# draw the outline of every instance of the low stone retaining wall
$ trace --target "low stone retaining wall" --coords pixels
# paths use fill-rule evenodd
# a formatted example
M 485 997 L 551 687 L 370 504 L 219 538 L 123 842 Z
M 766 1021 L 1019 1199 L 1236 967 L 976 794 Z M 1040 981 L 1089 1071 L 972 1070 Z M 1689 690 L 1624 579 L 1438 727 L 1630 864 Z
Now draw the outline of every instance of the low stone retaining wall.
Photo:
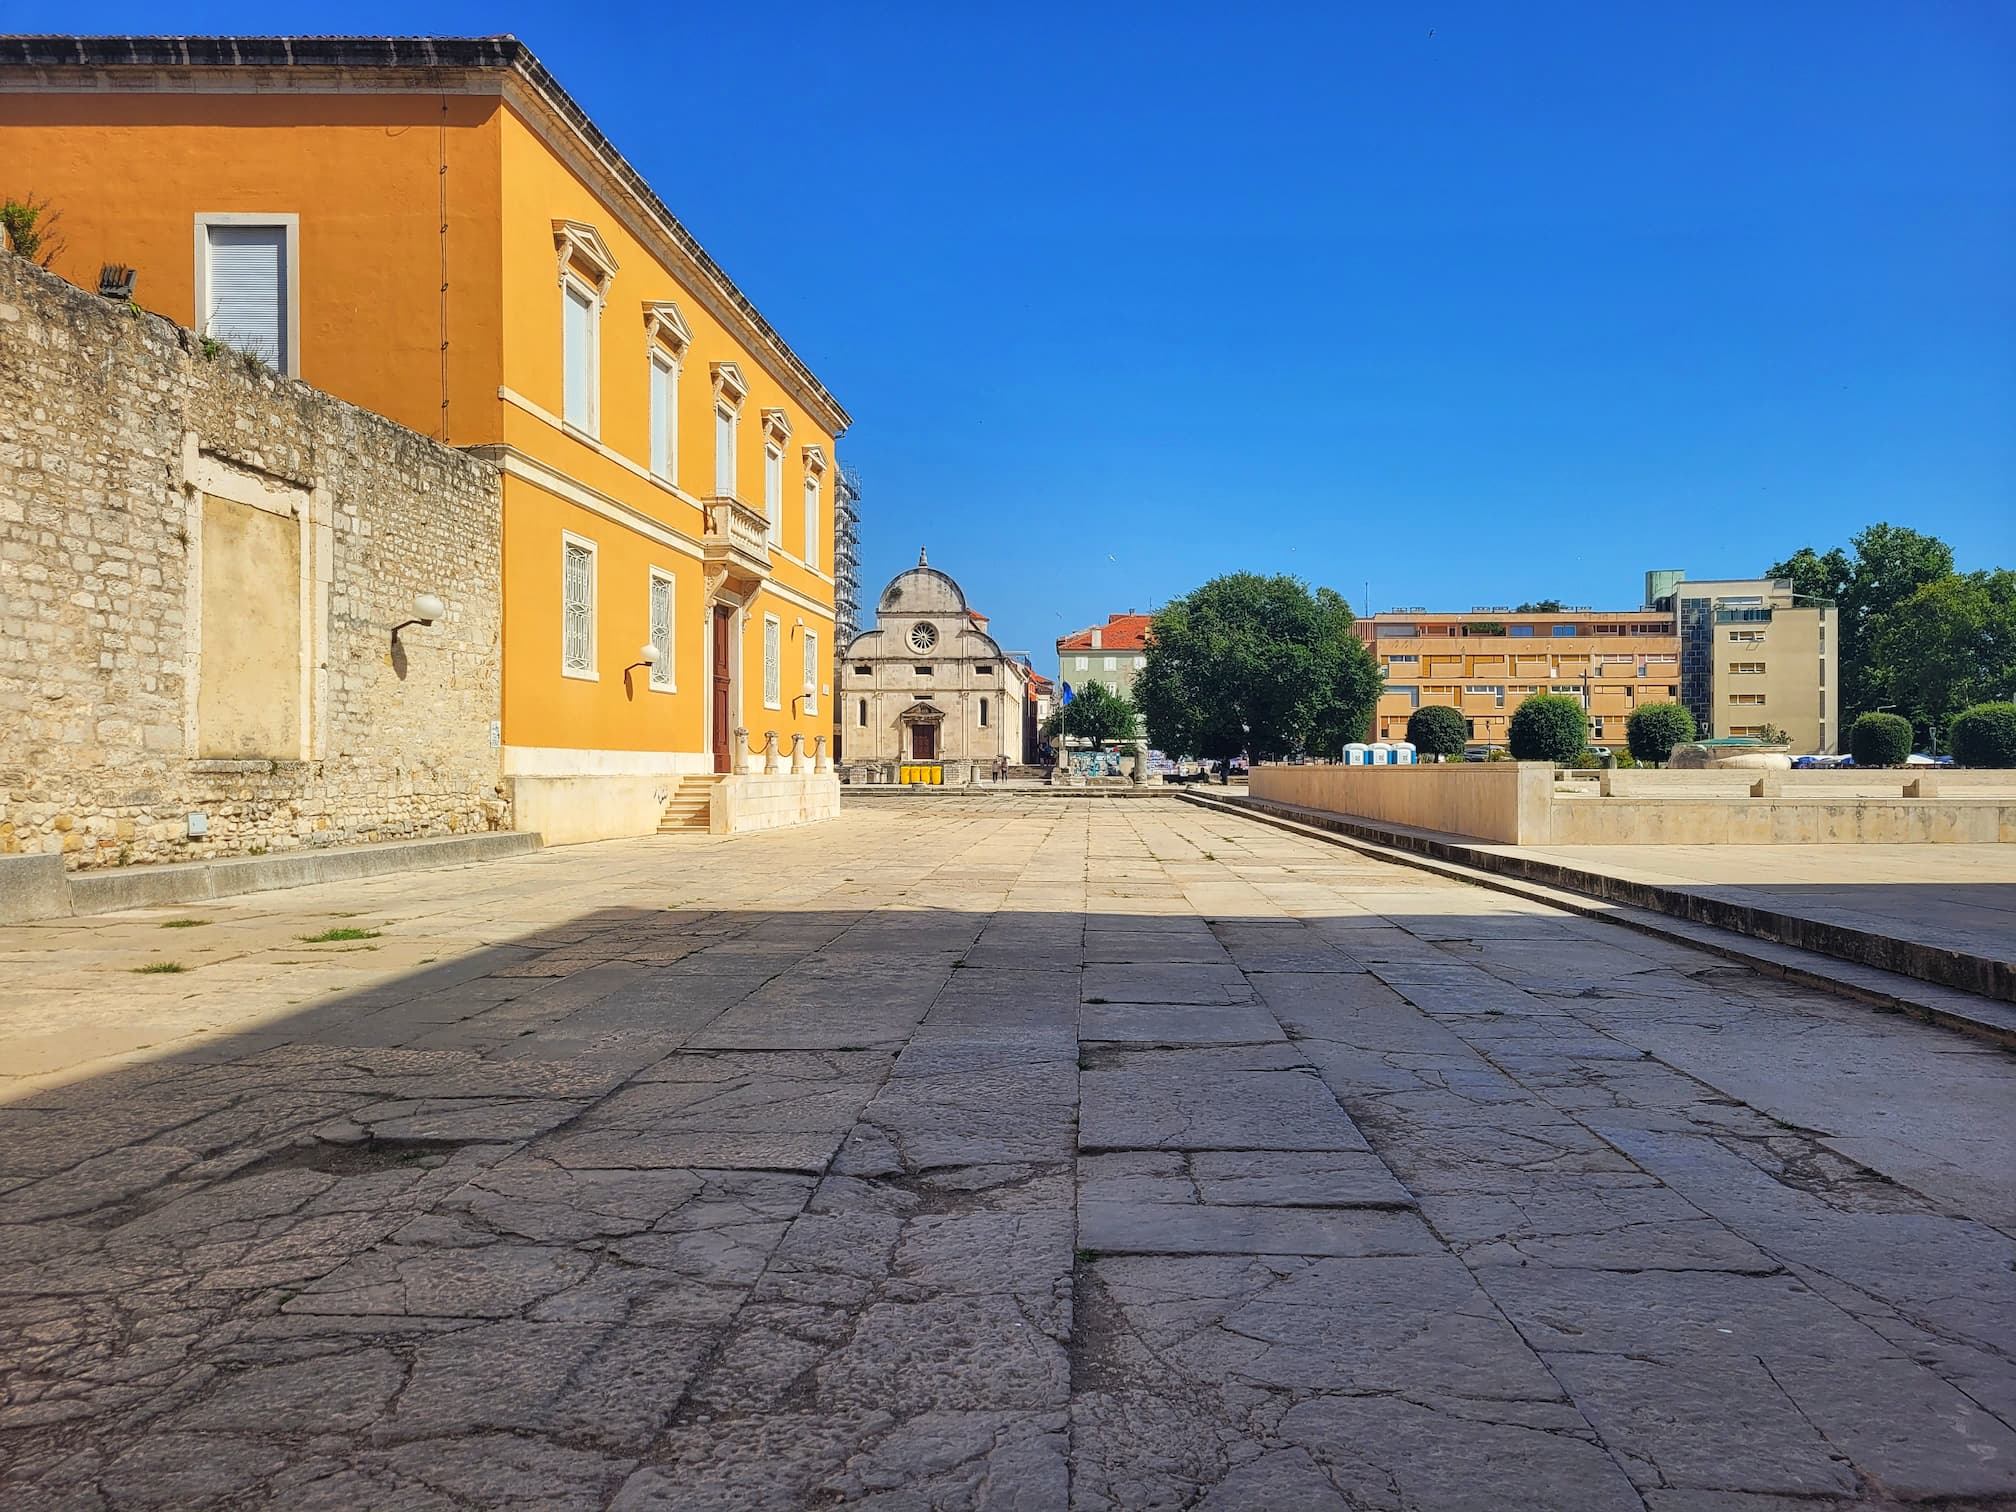
M 715 834 L 737 834 L 838 818 L 840 811 L 840 783 L 836 773 L 740 774 L 719 785 L 714 794 L 710 828 Z
M 537 833 L 488 832 L 474 835 L 438 837 L 354 847 L 330 847 L 272 855 L 200 862 L 64 871 L 61 855 L 0 857 L 0 924 L 204 901 L 239 894 L 358 879 L 411 870 L 471 863 L 530 853 L 541 847 Z
M 1986 844 L 2016 841 L 2016 800 L 1956 798 L 1894 799 L 1843 798 L 1823 799 L 1735 797 L 1648 799 L 1563 797 L 1551 803 L 1550 839 L 1541 843 L 1562 846 L 1607 845 L 1667 845 Z
M 1594 780 L 1560 792 L 1548 764 L 1503 762 L 1380 767 L 1262 766 L 1252 774 L 1251 797 L 1384 824 L 1515 845 L 1888 844 L 1984 844 L 2016 842 L 2016 796 L 2007 773 L 1937 773 L 1937 797 L 1901 797 L 1918 772 L 1873 773 L 1623 772 L 1605 774 L 1611 795 L 1602 796 Z M 1761 775 L 1784 785 L 1768 796 L 1750 796 Z M 1871 785 L 1883 796 L 1860 796 Z
M 1697 889 L 1629 879 L 1546 856 L 1534 856 L 1467 843 L 1463 837 L 1419 831 L 1258 799 L 1187 795 L 1189 801 L 1251 815 L 1265 822 L 1282 821 L 1328 831 L 1359 841 L 1655 913 L 1895 973 L 2006 1003 L 2016 1002 L 2016 966 L 1996 958 L 1794 914 Z M 2016 1029 L 1999 1013 L 1993 1025 L 1959 1025 L 2016 1047 Z
M 1252 798 L 1395 824 L 1515 844 L 1544 844 L 1550 841 L 1553 769 L 1542 763 L 1499 762 L 1434 764 L 1394 767 L 1261 765 L 1250 774 L 1249 793 Z

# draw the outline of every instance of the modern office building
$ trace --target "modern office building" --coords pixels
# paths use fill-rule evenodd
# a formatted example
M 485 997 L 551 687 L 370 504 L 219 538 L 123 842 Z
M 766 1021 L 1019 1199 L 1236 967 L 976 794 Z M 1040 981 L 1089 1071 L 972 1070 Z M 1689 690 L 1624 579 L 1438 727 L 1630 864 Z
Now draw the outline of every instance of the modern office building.
M 59 207 L 68 249 L 53 271 L 92 288 L 104 263 L 135 269 L 137 302 L 197 331 L 204 357 L 304 381 L 494 463 L 502 474 L 501 778 L 563 797 L 572 812 L 540 820 L 578 839 L 655 829 L 666 790 L 748 776 L 769 732 L 810 752 L 832 732 L 837 573 L 835 443 L 850 421 L 837 400 L 532 53 L 513 37 L 22 37 L 0 38 L 0 153 L 11 186 Z M 477 588 L 444 559 L 435 576 L 445 598 Z M 779 199 L 817 206 L 819 186 L 779 181 Z M 779 226 L 809 221 L 788 207 Z
M 1593 744 L 1621 747 L 1629 714 L 1641 704 L 1676 700 L 1680 693 L 1680 648 L 1671 611 L 1598 612 L 1584 606 L 1551 613 L 1516 613 L 1503 606 L 1476 606 L 1467 615 L 1406 607 L 1358 619 L 1353 628 L 1371 651 L 1387 681 L 1374 718 L 1373 740 L 1404 740 L 1410 714 L 1425 703 L 1455 706 L 1465 717 L 1473 750 L 1504 746 L 1511 712 L 1530 694 L 1550 692 L 1578 697 L 1589 712 Z
M 1074 695 L 1089 683 L 1100 683 L 1111 691 L 1131 697 L 1136 676 L 1145 665 L 1146 635 L 1152 616 L 1131 611 L 1113 615 L 1102 625 L 1089 627 L 1056 640 L 1061 682 Z
M 1839 748 L 1838 691 L 1838 613 L 1831 601 L 1800 601 L 1788 579 L 1688 581 L 1680 571 L 1665 570 L 1646 573 L 1646 609 L 1675 617 L 1680 645 L 1680 700 L 1689 707 L 1703 736 L 1757 736 L 1770 727 L 1785 732 L 1795 753 L 1833 753 Z

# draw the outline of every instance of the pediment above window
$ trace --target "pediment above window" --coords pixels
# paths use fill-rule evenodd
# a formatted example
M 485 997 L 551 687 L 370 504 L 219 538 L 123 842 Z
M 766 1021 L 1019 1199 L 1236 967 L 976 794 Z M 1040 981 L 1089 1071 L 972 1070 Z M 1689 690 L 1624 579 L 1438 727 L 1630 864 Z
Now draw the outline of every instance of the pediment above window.
M 551 222 L 558 259 L 558 271 L 562 282 L 571 270 L 604 292 L 619 266 L 607 243 L 593 225 L 566 219 L 555 219 Z
M 761 413 L 763 427 L 765 438 L 781 446 L 790 440 L 791 426 L 788 416 L 782 408 L 764 408 Z
M 803 463 L 807 471 L 813 473 L 823 473 L 827 467 L 827 460 L 822 448 L 816 445 L 808 445 L 802 449 Z
M 643 314 L 649 338 L 663 345 L 676 357 L 683 357 L 692 340 L 692 331 L 674 301 L 644 301 Z
M 748 395 L 749 385 L 738 365 L 732 361 L 720 361 L 711 364 L 710 371 L 715 397 L 738 408 Z

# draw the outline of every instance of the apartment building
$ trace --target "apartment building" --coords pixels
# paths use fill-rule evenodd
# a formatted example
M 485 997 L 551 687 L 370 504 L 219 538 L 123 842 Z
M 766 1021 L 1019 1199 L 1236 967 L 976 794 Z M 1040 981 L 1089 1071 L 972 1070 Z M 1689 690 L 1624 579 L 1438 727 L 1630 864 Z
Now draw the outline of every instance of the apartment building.
M 1788 579 L 1688 580 L 1676 569 L 1646 573 L 1646 608 L 1675 616 L 1681 648 L 1680 700 L 1689 707 L 1703 736 L 1757 736 L 1770 727 L 1784 732 L 1796 754 L 1828 754 L 1838 750 L 1838 612 L 1831 602 L 1799 600 Z
M 1077 631 L 1056 640 L 1061 682 L 1074 694 L 1094 681 L 1131 699 L 1136 676 L 1145 665 L 1146 635 L 1153 616 L 1130 611 L 1110 616 L 1106 623 Z
M 1680 693 L 1680 648 L 1672 612 L 1655 610 L 1604 612 L 1582 607 L 1550 613 L 1516 613 L 1503 606 L 1476 606 L 1467 615 L 1405 607 L 1358 619 L 1354 627 L 1387 679 L 1374 719 L 1374 740 L 1403 740 L 1412 711 L 1426 704 L 1458 707 L 1465 717 L 1473 750 L 1505 745 L 1510 715 L 1527 695 L 1550 692 L 1578 697 L 1590 714 L 1592 743 L 1621 747 L 1629 714 L 1641 704 L 1676 700 Z
M 832 732 L 837 572 L 852 573 L 851 546 L 835 538 L 836 443 L 849 415 L 530 50 L 500 38 L 14 37 L 0 39 L 0 153 L 12 186 L 59 209 L 68 249 L 53 271 L 93 288 L 104 262 L 135 268 L 139 303 L 199 332 L 206 358 L 261 364 L 496 462 L 503 474 L 500 778 L 566 794 L 569 812 L 544 821 L 573 839 L 654 829 L 667 788 L 714 774 L 747 775 L 768 731 L 809 751 Z M 780 227 L 817 223 L 818 184 L 778 181 Z M 444 598 L 479 589 L 447 559 L 434 577 Z

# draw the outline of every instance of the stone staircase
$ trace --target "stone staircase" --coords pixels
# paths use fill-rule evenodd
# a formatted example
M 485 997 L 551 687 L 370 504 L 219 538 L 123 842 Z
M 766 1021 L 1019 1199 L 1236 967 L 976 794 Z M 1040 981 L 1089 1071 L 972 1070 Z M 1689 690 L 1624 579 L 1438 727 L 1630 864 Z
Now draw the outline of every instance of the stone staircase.
M 709 832 L 712 791 L 718 779 L 716 774 L 683 775 L 666 803 L 658 828 L 660 833 Z

